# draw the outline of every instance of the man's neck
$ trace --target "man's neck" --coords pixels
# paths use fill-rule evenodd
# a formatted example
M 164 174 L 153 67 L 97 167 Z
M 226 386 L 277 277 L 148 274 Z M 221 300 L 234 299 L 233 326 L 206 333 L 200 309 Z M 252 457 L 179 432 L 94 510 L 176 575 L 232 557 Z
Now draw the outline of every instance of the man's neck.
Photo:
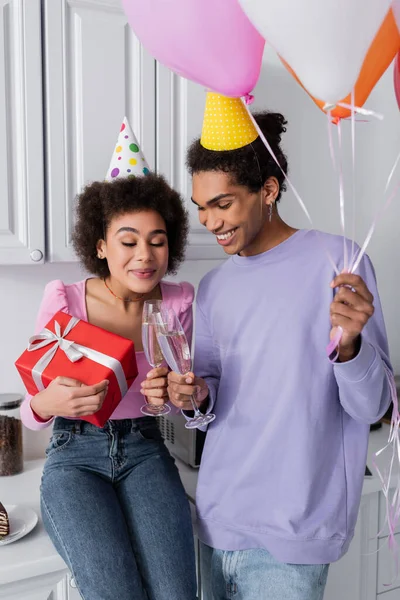
M 278 215 L 271 223 L 269 222 L 265 223 L 263 228 L 258 235 L 249 246 L 248 246 L 239 254 L 242 256 L 254 256 L 268 251 L 279 245 L 293 235 L 297 230 L 287 225 Z

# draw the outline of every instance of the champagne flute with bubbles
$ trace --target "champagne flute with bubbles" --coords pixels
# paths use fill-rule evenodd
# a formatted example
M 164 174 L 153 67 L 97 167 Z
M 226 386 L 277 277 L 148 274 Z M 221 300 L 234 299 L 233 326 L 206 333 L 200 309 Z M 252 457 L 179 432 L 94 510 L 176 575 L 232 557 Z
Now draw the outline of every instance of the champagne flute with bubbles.
M 163 355 L 167 363 L 172 370 L 182 375 L 191 371 L 192 367 L 191 355 L 189 345 L 183 328 L 176 314 L 173 309 L 162 305 L 159 312 L 153 313 L 152 318 L 158 323 L 157 332 L 157 338 Z M 185 425 L 186 428 L 192 429 L 204 426 L 211 422 L 215 419 L 215 415 L 210 413 L 206 415 L 202 414 L 198 408 L 193 394 L 190 398 L 194 413 L 194 417 L 188 420 Z
M 142 322 L 142 339 L 143 347 L 147 361 L 153 368 L 157 368 L 162 365 L 164 358 L 159 345 L 157 337 L 157 320 L 153 319 L 154 314 L 160 312 L 162 304 L 162 300 L 147 300 L 144 302 Z M 149 416 L 159 416 L 168 414 L 171 409 L 167 404 L 160 405 L 156 405 L 146 401 L 146 404 L 141 407 L 142 414 Z

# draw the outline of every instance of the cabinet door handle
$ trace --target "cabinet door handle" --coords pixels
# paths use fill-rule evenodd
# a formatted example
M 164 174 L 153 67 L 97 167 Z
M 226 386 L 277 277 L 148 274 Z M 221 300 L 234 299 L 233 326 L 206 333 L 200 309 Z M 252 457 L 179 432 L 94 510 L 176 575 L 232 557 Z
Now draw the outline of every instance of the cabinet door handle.
M 33 262 L 38 262 L 42 260 L 43 256 L 42 250 L 36 249 L 30 253 L 30 257 Z

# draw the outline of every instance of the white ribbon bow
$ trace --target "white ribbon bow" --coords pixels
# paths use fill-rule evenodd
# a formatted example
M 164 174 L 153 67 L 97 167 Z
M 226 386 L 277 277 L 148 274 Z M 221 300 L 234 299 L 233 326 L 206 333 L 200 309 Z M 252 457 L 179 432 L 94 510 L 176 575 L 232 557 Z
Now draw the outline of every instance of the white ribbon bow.
M 54 357 L 58 349 L 62 350 L 71 362 L 73 363 L 85 357 L 112 370 L 116 376 L 122 397 L 127 393 L 127 385 L 124 371 L 121 364 L 117 359 L 87 347 L 83 346 L 65 338 L 81 319 L 72 316 L 63 333 L 62 334 L 60 325 L 56 320 L 54 323 L 55 333 L 45 327 L 39 334 L 32 336 L 29 340 L 28 351 L 32 352 L 49 345 L 54 344 L 38 361 L 32 369 L 32 377 L 37 388 L 40 392 L 45 387 L 42 380 L 42 374 Z

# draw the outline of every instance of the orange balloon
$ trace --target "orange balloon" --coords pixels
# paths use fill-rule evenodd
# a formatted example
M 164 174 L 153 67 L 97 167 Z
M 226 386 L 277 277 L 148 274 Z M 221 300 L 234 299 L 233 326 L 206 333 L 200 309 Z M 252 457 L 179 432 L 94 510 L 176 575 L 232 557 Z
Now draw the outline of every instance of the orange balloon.
M 362 107 L 369 96 L 372 90 L 391 63 L 400 49 L 400 33 L 395 20 L 392 9 L 389 11 L 367 53 L 357 81 L 354 90 L 355 106 Z M 351 110 L 338 106 L 330 111 L 334 121 L 338 122 L 341 119 L 347 118 L 351 116 Z M 309 93 L 303 85 L 291 67 L 280 57 L 284 65 L 305 90 Z M 321 110 L 324 110 L 325 102 L 315 98 L 309 94 L 313 100 Z M 351 104 L 351 93 L 340 102 L 347 104 Z M 353 35 L 358 35 L 355 31 Z

